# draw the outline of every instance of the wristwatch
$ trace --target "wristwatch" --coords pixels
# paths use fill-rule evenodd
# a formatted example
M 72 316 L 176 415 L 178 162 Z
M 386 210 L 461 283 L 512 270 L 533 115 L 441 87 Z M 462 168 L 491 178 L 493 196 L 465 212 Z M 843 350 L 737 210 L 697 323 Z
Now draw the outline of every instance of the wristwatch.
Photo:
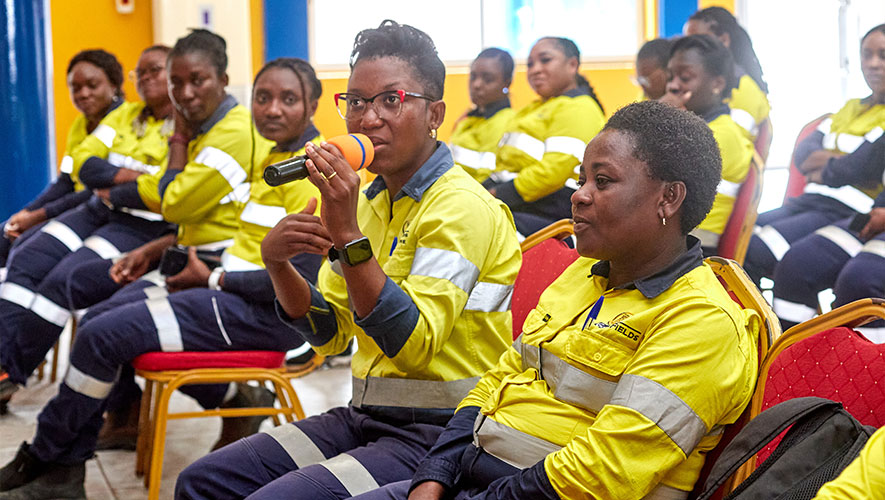
M 333 247 L 329 251 L 328 256 L 329 260 L 333 262 L 339 258 L 345 262 L 348 266 L 354 266 L 372 258 L 373 254 L 371 244 L 368 238 L 364 236 L 346 244 L 343 249 L 339 250 Z

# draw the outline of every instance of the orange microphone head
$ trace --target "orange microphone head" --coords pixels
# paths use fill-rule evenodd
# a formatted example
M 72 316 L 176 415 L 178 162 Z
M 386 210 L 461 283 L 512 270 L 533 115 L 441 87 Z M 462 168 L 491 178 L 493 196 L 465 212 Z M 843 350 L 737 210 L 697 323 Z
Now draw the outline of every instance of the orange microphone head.
M 341 152 L 354 171 L 367 167 L 371 164 L 374 158 L 374 147 L 370 139 L 365 134 L 348 134 L 330 138 L 327 142 L 336 146 Z

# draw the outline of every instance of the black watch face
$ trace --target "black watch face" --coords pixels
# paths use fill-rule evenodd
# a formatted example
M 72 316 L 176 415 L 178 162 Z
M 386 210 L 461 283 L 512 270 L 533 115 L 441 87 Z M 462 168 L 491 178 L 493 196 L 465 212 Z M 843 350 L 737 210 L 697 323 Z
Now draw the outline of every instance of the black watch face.
M 347 256 L 348 265 L 354 265 L 369 260 L 373 255 L 370 241 L 366 238 L 347 247 L 345 251 Z

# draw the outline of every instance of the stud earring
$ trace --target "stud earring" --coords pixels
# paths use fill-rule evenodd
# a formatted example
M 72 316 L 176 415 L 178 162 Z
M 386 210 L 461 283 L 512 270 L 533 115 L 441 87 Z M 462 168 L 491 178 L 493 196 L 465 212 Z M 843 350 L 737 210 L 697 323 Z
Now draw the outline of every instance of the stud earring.
M 431 129 L 429 132 L 429 137 L 435 140 L 437 139 L 437 129 Z
M 664 217 L 662 217 L 662 225 L 665 226 L 666 226 L 666 218 Z

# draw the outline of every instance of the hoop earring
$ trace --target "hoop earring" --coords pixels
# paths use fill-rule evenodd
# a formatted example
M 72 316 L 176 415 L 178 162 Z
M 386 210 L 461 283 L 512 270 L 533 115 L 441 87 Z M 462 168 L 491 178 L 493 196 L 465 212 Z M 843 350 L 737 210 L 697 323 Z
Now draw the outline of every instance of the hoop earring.
M 435 140 L 437 139 L 437 129 L 430 129 L 429 133 L 429 137 Z

